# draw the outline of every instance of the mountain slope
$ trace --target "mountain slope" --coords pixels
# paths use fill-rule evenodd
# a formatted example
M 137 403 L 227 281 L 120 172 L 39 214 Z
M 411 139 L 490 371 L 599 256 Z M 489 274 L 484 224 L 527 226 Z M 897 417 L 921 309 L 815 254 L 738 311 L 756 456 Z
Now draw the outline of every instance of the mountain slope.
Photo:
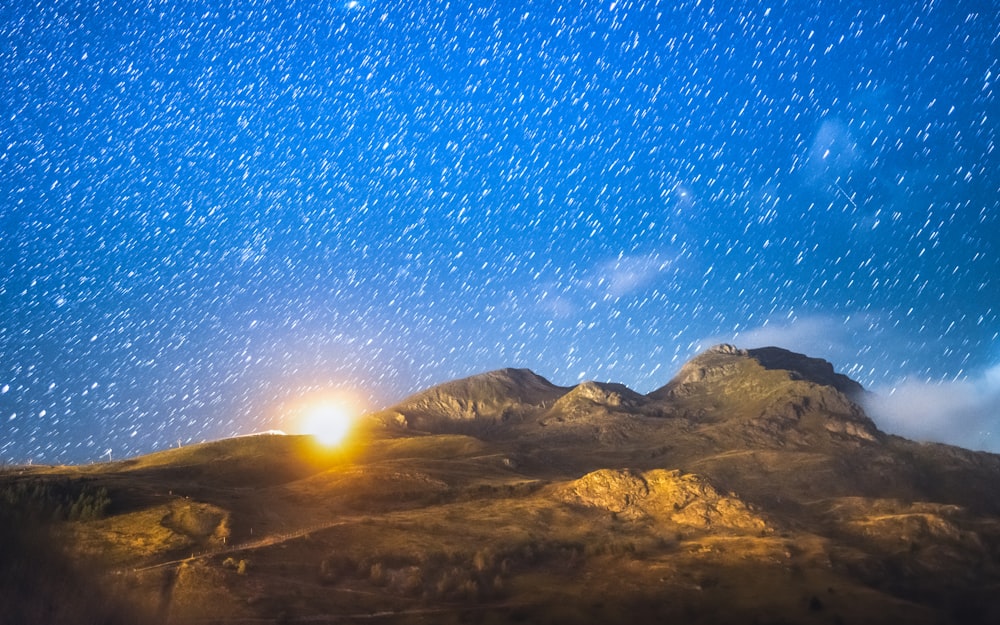
M 101 595 L 119 596 L 123 604 L 101 619 L 171 624 L 211 622 L 548 623 L 1000 623 L 1000 507 L 1000 457 L 942 445 L 924 445 L 880 432 L 861 407 L 863 388 L 822 361 L 776 348 L 745 350 L 720 345 L 692 359 L 664 386 L 645 397 L 619 384 L 590 382 L 564 389 L 527 370 L 505 369 L 450 382 L 417 394 L 370 418 L 340 450 L 323 450 L 305 436 L 248 437 L 170 450 L 126 461 L 85 467 L 15 468 L 0 474 L 0 518 L 10 544 L 38 545 L 41 567 L 25 579 L 39 580 L 84 569 Z M 44 594 L 20 592 L 11 571 L 0 571 L 0 606 L 44 600 Z M 95 605 L 72 593 L 65 596 L 89 616 Z M 19 550 L 16 566 L 30 566 L 32 554 Z M 26 605 L 10 614 L 42 613 Z

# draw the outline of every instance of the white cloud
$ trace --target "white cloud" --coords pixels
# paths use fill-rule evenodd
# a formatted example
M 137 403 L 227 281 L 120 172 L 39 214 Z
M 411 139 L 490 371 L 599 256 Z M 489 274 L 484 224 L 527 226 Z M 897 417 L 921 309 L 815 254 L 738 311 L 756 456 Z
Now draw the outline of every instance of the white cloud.
M 541 290 L 538 295 L 537 304 L 538 308 L 555 318 L 569 318 L 574 316 L 577 312 L 577 308 L 569 298 L 556 292 L 555 287 L 550 284 L 548 289 Z
M 550 282 L 535 292 L 537 309 L 558 318 L 568 318 L 576 315 L 595 300 L 606 302 L 613 301 L 650 286 L 674 266 L 672 257 L 659 253 L 637 255 L 624 255 L 602 262 L 588 270 L 571 277 L 562 285 Z
M 860 318 L 839 318 L 823 315 L 812 315 L 776 322 L 768 321 L 758 327 L 725 335 L 717 335 L 703 339 L 700 343 L 699 350 L 704 349 L 719 343 L 732 343 L 741 348 L 755 348 L 769 346 L 776 346 L 813 357 L 823 358 L 841 366 L 856 360 L 858 348 L 856 337 L 862 321 Z
M 823 121 L 820 125 L 810 146 L 806 162 L 807 174 L 812 178 L 828 177 L 837 178 L 849 172 L 857 163 L 859 156 L 859 149 L 846 123 L 836 118 L 832 118 Z
M 660 254 L 647 254 L 643 255 L 623 255 L 605 262 L 599 266 L 588 281 L 588 286 L 602 294 L 607 299 L 618 298 L 645 287 L 655 281 L 661 274 L 669 269 L 672 263 L 670 259 Z
M 877 389 L 866 404 L 867 411 L 881 429 L 917 440 L 943 442 L 968 448 L 996 452 L 1000 450 L 1000 365 L 996 365 L 979 375 L 962 380 L 936 383 L 905 379 L 892 386 Z

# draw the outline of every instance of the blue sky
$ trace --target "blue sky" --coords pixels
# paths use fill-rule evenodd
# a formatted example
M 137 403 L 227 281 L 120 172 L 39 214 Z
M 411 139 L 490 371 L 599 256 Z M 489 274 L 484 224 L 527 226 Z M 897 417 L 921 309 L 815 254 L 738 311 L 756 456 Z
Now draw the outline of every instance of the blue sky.
M 315 3 L 11 3 L 0 10 L 0 140 L 0 458 L 9 462 L 75 462 L 286 425 L 288 407 L 310 393 L 351 388 L 376 409 L 433 383 L 505 366 L 528 367 L 562 385 L 590 379 L 621 382 L 644 393 L 664 384 L 683 362 L 714 341 L 780 345 L 826 359 L 873 390 L 900 400 L 878 418 L 894 431 L 991 449 L 996 424 L 1000 273 L 1000 150 L 996 150 L 1000 46 L 990 3 L 914 4 L 886 9 L 870 3 L 526 2 L 515 4 L 361 1 Z M 906 396 L 976 396 L 977 407 L 915 415 Z

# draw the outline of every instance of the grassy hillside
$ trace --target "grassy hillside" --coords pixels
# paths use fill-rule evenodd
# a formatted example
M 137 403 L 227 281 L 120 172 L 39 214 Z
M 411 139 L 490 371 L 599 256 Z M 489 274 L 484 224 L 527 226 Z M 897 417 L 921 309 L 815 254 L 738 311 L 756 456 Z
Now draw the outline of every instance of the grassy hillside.
M 1000 478 L 998 457 L 937 445 L 919 445 L 870 430 L 866 417 L 838 387 L 853 388 L 813 361 L 805 372 L 779 369 L 787 355 L 718 352 L 695 361 L 664 389 L 644 398 L 614 384 L 558 389 L 518 418 L 459 435 L 440 414 L 441 434 L 377 417 L 337 450 L 323 449 L 308 437 L 254 436 L 174 449 L 126 461 L 92 466 L 15 469 L 0 475 L 1 515 L 0 623 L 299 623 L 324 622 L 433 623 L 1000 623 L 1000 519 L 993 491 Z M 450 393 L 482 387 L 475 379 L 421 396 L 453 408 Z M 491 407 L 503 402 L 492 377 L 487 385 Z M 478 401 L 474 394 L 462 396 L 464 410 Z

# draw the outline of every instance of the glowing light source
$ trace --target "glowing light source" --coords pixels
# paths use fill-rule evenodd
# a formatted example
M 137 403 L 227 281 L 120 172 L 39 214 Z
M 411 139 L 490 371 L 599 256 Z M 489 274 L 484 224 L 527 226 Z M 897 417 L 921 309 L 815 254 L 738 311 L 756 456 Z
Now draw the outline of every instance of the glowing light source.
M 318 444 L 330 447 L 342 445 L 355 428 L 363 421 L 363 416 L 368 410 L 368 401 L 361 392 L 349 387 L 336 386 L 334 387 L 303 389 L 297 392 L 292 391 L 287 401 L 275 407 L 276 423 L 281 425 L 283 429 L 292 433 L 312 436 Z
M 351 429 L 354 420 L 351 410 L 343 404 L 333 400 L 323 400 L 309 407 L 305 410 L 301 428 L 304 433 L 312 435 L 321 443 L 330 447 L 341 443 Z

